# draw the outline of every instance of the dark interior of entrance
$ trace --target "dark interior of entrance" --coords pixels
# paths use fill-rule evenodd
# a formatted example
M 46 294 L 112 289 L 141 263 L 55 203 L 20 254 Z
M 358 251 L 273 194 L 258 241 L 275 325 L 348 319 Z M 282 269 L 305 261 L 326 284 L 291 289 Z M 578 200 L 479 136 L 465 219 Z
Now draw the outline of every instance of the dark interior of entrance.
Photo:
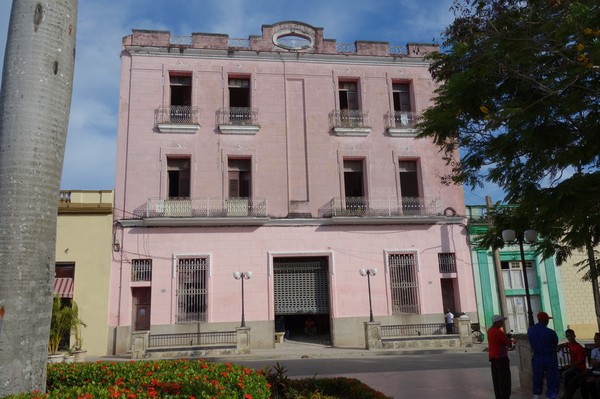
M 292 341 L 309 342 L 324 344 L 331 344 L 328 271 L 328 257 L 278 257 L 273 259 L 274 272 L 275 331 L 285 332 L 285 338 Z
M 329 314 L 307 314 L 303 315 L 276 315 L 276 331 L 285 333 L 284 337 L 288 340 L 300 342 L 318 343 L 327 345 L 331 344 L 330 339 L 330 318 Z M 310 320 L 312 320 L 314 327 L 310 327 Z

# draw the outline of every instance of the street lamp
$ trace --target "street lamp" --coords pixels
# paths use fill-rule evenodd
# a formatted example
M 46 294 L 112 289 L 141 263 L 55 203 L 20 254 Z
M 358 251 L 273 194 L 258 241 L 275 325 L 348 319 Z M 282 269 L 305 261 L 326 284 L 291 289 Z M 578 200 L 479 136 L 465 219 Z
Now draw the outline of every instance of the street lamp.
M 526 301 L 529 327 L 535 325 L 534 321 L 529 288 L 528 278 L 526 270 L 525 256 L 524 254 L 523 243 L 532 244 L 537 241 L 537 232 L 534 230 L 525 230 L 523 236 L 517 236 L 516 230 L 509 229 L 502 231 L 502 237 L 505 242 L 511 244 L 518 243 L 519 245 L 521 260 L 523 277 L 525 289 Z
M 237 280 L 241 280 L 241 293 L 242 297 L 241 306 L 241 326 L 239 327 L 246 327 L 245 324 L 244 303 L 244 280 L 250 279 L 252 276 L 252 272 L 250 271 L 246 271 L 248 272 L 233 272 L 233 277 Z
M 371 276 L 375 276 L 377 272 L 377 268 L 365 269 L 360 268 L 359 271 L 360 275 L 364 277 L 365 276 L 367 277 L 368 283 L 369 304 L 370 310 L 370 318 L 369 322 L 374 322 L 372 307 L 371 292 L 370 278 Z

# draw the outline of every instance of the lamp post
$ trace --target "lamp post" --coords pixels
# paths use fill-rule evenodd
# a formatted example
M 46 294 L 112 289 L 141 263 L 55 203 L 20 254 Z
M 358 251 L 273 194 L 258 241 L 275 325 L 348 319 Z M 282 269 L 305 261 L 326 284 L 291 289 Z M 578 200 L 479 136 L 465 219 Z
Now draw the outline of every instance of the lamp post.
M 503 230 L 502 234 L 503 240 L 507 243 L 511 244 L 518 243 L 519 247 L 522 267 L 522 271 L 524 283 L 528 318 L 528 325 L 531 326 L 535 325 L 533 314 L 529 289 L 528 277 L 527 275 L 523 243 L 534 244 L 537 240 L 537 232 L 534 230 L 526 230 L 522 236 L 517 234 L 513 229 Z
M 371 291 L 370 278 L 371 276 L 375 276 L 377 272 L 377 268 L 365 269 L 360 268 L 359 271 L 360 275 L 364 277 L 365 276 L 367 277 L 368 283 L 369 306 L 370 308 L 370 318 L 369 322 L 374 322 L 372 307 Z
M 237 280 L 241 280 L 241 293 L 242 297 L 241 306 L 241 326 L 239 327 L 246 327 L 245 324 L 244 302 L 244 280 L 250 279 L 252 276 L 252 272 L 250 271 L 246 271 L 248 272 L 235 272 L 233 273 L 233 277 Z

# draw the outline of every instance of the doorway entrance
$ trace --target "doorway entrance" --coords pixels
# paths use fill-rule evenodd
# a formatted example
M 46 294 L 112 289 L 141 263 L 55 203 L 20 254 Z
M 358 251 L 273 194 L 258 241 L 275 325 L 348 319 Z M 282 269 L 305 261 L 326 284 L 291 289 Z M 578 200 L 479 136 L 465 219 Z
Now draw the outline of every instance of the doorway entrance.
M 134 331 L 139 331 L 150 330 L 151 295 L 151 287 L 134 287 L 132 289 L 133 325 Z
M 286 332 L 285 336 L 288 340 L 326 344 L 331 344 L 330 321 L 328 266 L 328 257 L 323 256 L 315 257 L 277 257 L 273 259 L 275 320 L 277 321 L 276 329 L 282 329 Z
M 507 309 L 508 315 L 507 315 L 510 328 L 512 329 L 511 333 L 527 333 L 528 319 L 526 301 L 526 297 L 518 295 L 516 296 L 507 296 L 506 299 Z M 540 311 L 539 295 L 530 295 L 531 305 L 534 316 Z
M 456 315 L 458 310 L 455 303 L 454 284 L 456 279 L 450 278 L 442 278 L 441 281 L 442 301 L 444 314 L 446 309 L 451 309 L 452 313 Z

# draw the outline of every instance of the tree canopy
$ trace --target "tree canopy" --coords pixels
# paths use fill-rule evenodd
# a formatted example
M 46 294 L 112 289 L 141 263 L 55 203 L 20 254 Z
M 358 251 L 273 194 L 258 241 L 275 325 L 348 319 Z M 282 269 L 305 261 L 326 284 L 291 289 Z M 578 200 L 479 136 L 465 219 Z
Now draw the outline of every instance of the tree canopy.
M 537 229 L 544 239 L 537 248 L 546 257 L 555 256 L 559 264 L 570 256 L 573 250 L 585 250 L 588 259 L 580 264 L 592 282 L 597 321 L 600 328 L 600 294 L 598 286 L 597 247 L 600 241 L 600 3 L 596 0 L 454 0 L 453 7 L 456 19 L 444 32 L 444 47 L 448 51 L 432 54 L 430 71 L 434 79 L 441 84 L 436 91 L 433 106 L 425 111 L 419 124 L 420 138 L 430 138 L 440 147 L 452 169 L 451 175 L 444 177 L 447 183 L 463 183 L 473 187 L 487 181 L 495 183 L 507 193 L 505 201 L 519 207 L 496 208 L 494 226 L 526 224 Z M 498 231 L 489 231 L 486 237 L 480 237 L 479 245 L 502 246 L 498 241 Z
M 447 181 L 476 186 L 487 180 L 497 184 L 507 192 L 507 201 L 520 201 L 529 188 L 553 187 L 576 173 L 593 176 L 596 184 L 600 184 L 600 127 L 599 123 L 600 109 L 600 4 L 595 0 L 570 1 L 566 0 L 458 0 L 454 2 L 455 20 L 444 32 L 443 47 L 448 51 L 432 54 L 430 70 L 435 80 L 442 83 L 437 90 L 433 106 L 425 111 L 420 124 L 420 137 L 430 137 L 441 147 L 453 167 Z M 460 162 L 454 161 L 460 148 Z

